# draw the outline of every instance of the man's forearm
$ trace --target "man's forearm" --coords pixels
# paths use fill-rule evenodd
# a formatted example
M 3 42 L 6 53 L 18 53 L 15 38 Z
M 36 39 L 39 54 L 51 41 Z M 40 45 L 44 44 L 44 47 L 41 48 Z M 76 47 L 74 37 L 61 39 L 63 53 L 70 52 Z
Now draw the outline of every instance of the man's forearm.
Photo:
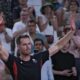
M 59 48 L 59 49 L 63 48 L 66 43 L 67 45 L 67 43 L 72 37 L 74 33 L 75 32 L 71 30 L 71 31 L 68 32 L 64 37 L 60 39 L 58 43 L 56 44 Z
M 58 51 L 64 47 L 64 45 L 68 44 L 67 43 L 72 37 L 74 33 L 74 31 L 70 30 L 72 31 L 70 31 L 62 38 L 54 45 L 52 45 L 49 49 L 49 55 L 51 56 L 58 52 Z
M 53 70 L 53 74 L 58 75 L 62 75 L 62 71 Z

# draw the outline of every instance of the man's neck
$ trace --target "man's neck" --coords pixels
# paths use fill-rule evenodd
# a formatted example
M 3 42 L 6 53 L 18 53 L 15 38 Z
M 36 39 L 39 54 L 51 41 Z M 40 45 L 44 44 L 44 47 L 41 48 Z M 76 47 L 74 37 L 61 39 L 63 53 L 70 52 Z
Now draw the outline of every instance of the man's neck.
M 24 61 L 29 61 L 31 57 L 30 55 L 20 55 L 20 59 Z

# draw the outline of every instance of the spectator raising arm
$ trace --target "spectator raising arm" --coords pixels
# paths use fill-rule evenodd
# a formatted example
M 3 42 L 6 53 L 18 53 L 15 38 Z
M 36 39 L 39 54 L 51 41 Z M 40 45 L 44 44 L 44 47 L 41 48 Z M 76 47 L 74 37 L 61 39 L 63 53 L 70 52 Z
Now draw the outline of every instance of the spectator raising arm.
M 70 40 L 73 35 L 75 31 L 75 24 L 74 26 L 71 22 L 72 26 L 73 29 L 72 29 L 62 38 L 54 45 L 52 45 L 49 49 L 49 55 L 51 56 L 58 52 L 58 51 L 64 47 L 65 44 L 66 46 L 66 43 Z M 7 51 L 2 47 L 1 42 L 0 45 L 0 58 L 1 58 L 6 61 L 8 59 L 9 55 Z
M 73 17 L 70 25 L 71 26 L 71 30 L 62 38 L 54 45 L 52 45 L 49 49 L 49 55 L 51 56 L 58 52 L 58 51 L 64 47 L 64 45 L 68 44 L 67 43 L 72 37 L 75 32 L 76 28 L 75 30 L 75 24 L 74 20 L 75 20 Z

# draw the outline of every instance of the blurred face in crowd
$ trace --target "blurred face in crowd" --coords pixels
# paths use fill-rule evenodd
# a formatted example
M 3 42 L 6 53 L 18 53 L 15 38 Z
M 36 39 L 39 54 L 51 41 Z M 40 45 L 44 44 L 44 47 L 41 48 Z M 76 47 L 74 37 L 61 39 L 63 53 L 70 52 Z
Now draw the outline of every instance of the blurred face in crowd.
M 72 3 L 71 1 L 70 10 L 73 11 L 77 11 L 78 9 L 78 7 L 75 1 L 73 1 Z
M 51 14 L 52 10 L 50 6 L 46 6 L 44 9 L 45 14 Z
M 31 43 L 29 38 L 21 38 L 20 40 L 20 44 L 18 44 L 18 48 L 19 48 L 21 54 L 24 55 L 29 55 L 31 52 Z
M 34 22 L 29 22 L 28 25 L 29 33 L 33 34 L 34 33 L 36 32 L 36 23 Z
M 43 45 L 41 41 L 35 41 L 34 46 L 36 51 L 37 49 L 39 53 L 41 51 L 43 50 Z
M 20 16 L 21 20 L 24 22 L 28 20 L 29 16 L 29 15 L 28 11 L 21 11 Z

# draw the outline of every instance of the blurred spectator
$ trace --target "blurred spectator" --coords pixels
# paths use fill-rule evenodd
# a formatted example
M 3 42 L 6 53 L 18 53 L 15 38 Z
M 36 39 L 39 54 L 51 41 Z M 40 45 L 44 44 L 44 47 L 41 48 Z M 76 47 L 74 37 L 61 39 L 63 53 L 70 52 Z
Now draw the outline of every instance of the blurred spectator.
M 35 39 L 34 40 L 34 53 L 36 53 L 36 54 L 40 52 L 44 51 L 44 43 L 42 39 L 37 38 Z
M 48 58 L 50 59 L 45 62 L 43 68 L 42 66 L 41 75 L 41 80 L 54 80 L 52 70 L 51 58 Z M 40 52 L 44 51 L 44 42 L 40 39 L 36 38 L 34 41 L 34 44 L 35 50 L 33 51 L 37 53 L 35 54 L 40 54 Z
M 15 40 L 20 34 L 24 34 L 27 33 L 27 23 L 29 19 L 29 13 L 28 8 L 23 8 L 21 12 L 20 13 L 20 20 L 14 23 L 13 30 L 12 28 L 13 35 L 12 48 L 13 53 L 15 50 L 16 45 L 15 44 Z
M 41 33 L 47 37 L 48 38 L 48 42 L 50 45 L 55 42 L 56 42 L 58 38 L 57 38 L 58 24 L 56 16 L 55 16 L 53 8 L 51 4 L 50 3 L 46 3 L 41 7 L 41 11 L 42 15 L 38 17 L 38 25 Z M 50 37 L 49 38 L 49 36 L 50 36 Z
M 66 11 L 69 4 L 69 0 L 63 0 L 62 6 L 58 6 L 60 7 L 55 11 L 58 19 L 58 22 L 59 28 L 63 26 L 64 26 L 63 20 L 63 16 L 65 12 Z
M 13 20 L 12 9 L 11 5 L 12 7 L 12 1 L 14 0 L 0 0 L 0 9 L 4 12 L 6 21 L 6 23 L 7 21 L 6 26 L 12 29 L 13 25 Z
M 80 43 L 80 37 L 78 33 L 77 34 L 78 30 L 79 29 L 77 29 L 75 34 L 71 40 L 70 41 L 70 47 L 68 48 L 69 54 L 70 52 L 73 56 L 74 55 L 75 60 L 75 64 L 77 71 L 77 80 L 79 80 L 80 78 L 80 55 L 79 51 Z M 64 32 L 61 33 L 63 33 L 63 37 L 70 29 L 70 27 L 68 26 L 66 27 L 64 27 Z
M 75 34 L 71 41 L 71 45 L 70 50 L 71 54 L 73 54 L 75 58 L 76 66 L 78 75 L 78 79 L 76 80 L 80 80 L 80 36 L 77 34 Z
M 5 49 L 7 49 L 8 52 L 11 53 L 11 42 L 12 38 L 13 38 L 11 29 L 7 28 L 6 27 L 5 22 L 6 24 L 5 18 L 2 16 L 0 16 L 0 41 Z
M 29 11 L 29 15 L 31 20 L 35 20 L 36 22 L 36 13 L 34 8 L 33 7 L 29 7 L 28 9 Z
M 50 25 L 55 26 L 53 27 L 56 31 L 58 28 L 58 26 L 57 19 L 54 13 L 55 13 L 51 3 L 45 3 L 41 8 L 41 12 L 42 16 L 41 16 L 44 21 L 45 18 L 46 21 L 42 23 L 46 23 L 45 22 Z
M 34 41 L 33 43 L 34 39 L 38 38 L 42 40 L 43 40 L 45 48 L 48 49 L 48 45 L 47 40 L 45 36 L 36 31 L 36 22 L 34 20 L 30 20 L 28 23 L 28 27 L 30 39 L 31 39 L 32 45 L 34 45 Z M 33 49 L 34 51 L 34 46 Z
M 20 12 L 20 21 L 15 22 L 14 26 L 13 26 L 13 37 L 15 38 L 15 37 L 19 36 L 20 34 L 25 33 L 27 31 L 27 26 L 26 26 L 29 19 L 29 11 L 28 11 L 28 8 L 25 8 L 25 11 L 23 10 Z M 24 8 L 23 8 L 24 9 Z
M 27 2 L 29 1 L 27 0 L 18 0 L 18 2 L 19 4 L 14 7 L 13 10 L 13 18 L 14 22 L 18 21 L 20 17 L 20 13 L 22 9 L 22 8 L 27 7 L 28 8 Z
M 71 15 L 73 15 L 75 18 L 75 22 L 77 22 L 78 23 L 80 19 L 80 14 L 78 12 L 79 5 L 77 1 L 76 0 L 72 0 L 74 1 L 71 1 L 68 8 L 68 13 L 67 11 L 64 15 L 64 20 L 65 26 L 69 26 L 70 22 Z M 77 27 L 77 26 L 76 25 L 76 27 Z
M 63 49 L 58 52 L 59 53 L 52 56 L 52 61 L 54 66 L 53 67 L 54 79 L 57 80 L 78 80 L 76 79 L 77 77 L 77 71 L 75 65 L 75 59 L 73 55 L 72 54 L 71 55 L 69 51 L 70 43 L 69 41 L 64 47 Z

